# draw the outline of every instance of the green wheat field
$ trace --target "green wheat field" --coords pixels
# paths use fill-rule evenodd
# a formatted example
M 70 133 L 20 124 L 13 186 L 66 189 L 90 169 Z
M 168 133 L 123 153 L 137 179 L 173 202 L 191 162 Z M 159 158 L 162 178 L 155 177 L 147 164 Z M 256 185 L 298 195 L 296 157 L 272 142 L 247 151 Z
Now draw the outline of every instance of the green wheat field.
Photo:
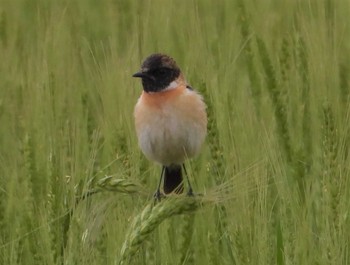
M 8 265 L 153 264 L 232 264 L 236 265 L 255 264 L 305 264 L 330 265 L 350 264 L 350 91 L 350 1 L 342 0 L 247 0 L 144 0 L 140 1 L 118 0 L 0 0 L 0 264 Z M 175 58 L 190 84 L 204 96 L 209 119 L 207 137 L 200 156 L 186 163 L 196 196 L 173 195 L 155 204 L 153 197 L 160 174 L 160 166 L 147 160 L 138 148 L 133 119 L 133 108 L 142 90 L 140 81 L 131 77 L 138 70 L 143 59 L 153 52 L 163 52 Z

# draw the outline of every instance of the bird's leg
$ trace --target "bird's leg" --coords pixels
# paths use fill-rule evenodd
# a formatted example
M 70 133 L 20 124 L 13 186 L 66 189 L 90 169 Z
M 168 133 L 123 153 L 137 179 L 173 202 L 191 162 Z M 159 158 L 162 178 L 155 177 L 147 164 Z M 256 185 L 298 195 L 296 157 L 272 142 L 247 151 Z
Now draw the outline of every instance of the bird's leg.
M 192 187 L 190 183 L 189 177 L 186 170 L 185 165 L 186 164 L 182 164 L 183 170 L 184 168 L 184 173 L 185 173 L 189 188 L 188 192 L 187 193 L 188 196 L 192 196 L 194 195 Z
M 162 196 L 161 191 L 160 193 L 160 188 L 164 174 L 165 170 L 165 166 L 162 166 L 162 169 L 159 182 L 157 189 L 154 195 L 154 197 L 157 201 L 161 201 L 160 200 Z

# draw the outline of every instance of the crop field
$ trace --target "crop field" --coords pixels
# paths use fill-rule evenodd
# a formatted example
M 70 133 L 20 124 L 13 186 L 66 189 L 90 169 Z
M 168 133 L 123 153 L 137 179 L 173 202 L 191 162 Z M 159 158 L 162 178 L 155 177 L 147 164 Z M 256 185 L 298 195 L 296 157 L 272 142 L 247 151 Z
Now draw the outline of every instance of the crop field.
M 156 264 L 271 265 L 306 264 L 329 265 L 350 264 L 350 1 L 342 0 L 220 0 L 134 0 L 0 0 L 0 264 L 9 265 Z M 165 53 L 175 58 L 190 84 L 204 96 L 209 117 L 207 138 L 199 156 L 185 163 L 196 196 L 173 195 L 155 204 L 153 197 L 159 178 L 161 167 L 145 158 L 138 147 L 133 118 L 133 108 L 142 90 L 140 80 L 133 78 L 144 58 L 155 52 Z

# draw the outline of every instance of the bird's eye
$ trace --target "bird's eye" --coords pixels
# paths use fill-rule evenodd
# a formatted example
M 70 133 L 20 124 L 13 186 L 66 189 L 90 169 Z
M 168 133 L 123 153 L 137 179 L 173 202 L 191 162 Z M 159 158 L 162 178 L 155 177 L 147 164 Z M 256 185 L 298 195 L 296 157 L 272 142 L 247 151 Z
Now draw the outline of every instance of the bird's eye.
M 155 70 L 154 73 L 154 74 L 162 76 L 166 74 L 167 72 L 168 71 L 164 68 L 159 68 Z

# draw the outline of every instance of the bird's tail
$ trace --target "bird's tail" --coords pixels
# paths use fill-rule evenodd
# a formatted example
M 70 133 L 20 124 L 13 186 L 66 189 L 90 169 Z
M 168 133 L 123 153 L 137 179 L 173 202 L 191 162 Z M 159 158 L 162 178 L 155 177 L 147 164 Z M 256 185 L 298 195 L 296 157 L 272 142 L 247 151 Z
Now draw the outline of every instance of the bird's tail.
M 174 192 L 178 194 L 182 193 L 184 189 L 183 184 L 182 168 L 181 165 L 170 165 L 172 166 L 167 166 L 165 167 L 164 178 L 164 193 L 167 194 Z

